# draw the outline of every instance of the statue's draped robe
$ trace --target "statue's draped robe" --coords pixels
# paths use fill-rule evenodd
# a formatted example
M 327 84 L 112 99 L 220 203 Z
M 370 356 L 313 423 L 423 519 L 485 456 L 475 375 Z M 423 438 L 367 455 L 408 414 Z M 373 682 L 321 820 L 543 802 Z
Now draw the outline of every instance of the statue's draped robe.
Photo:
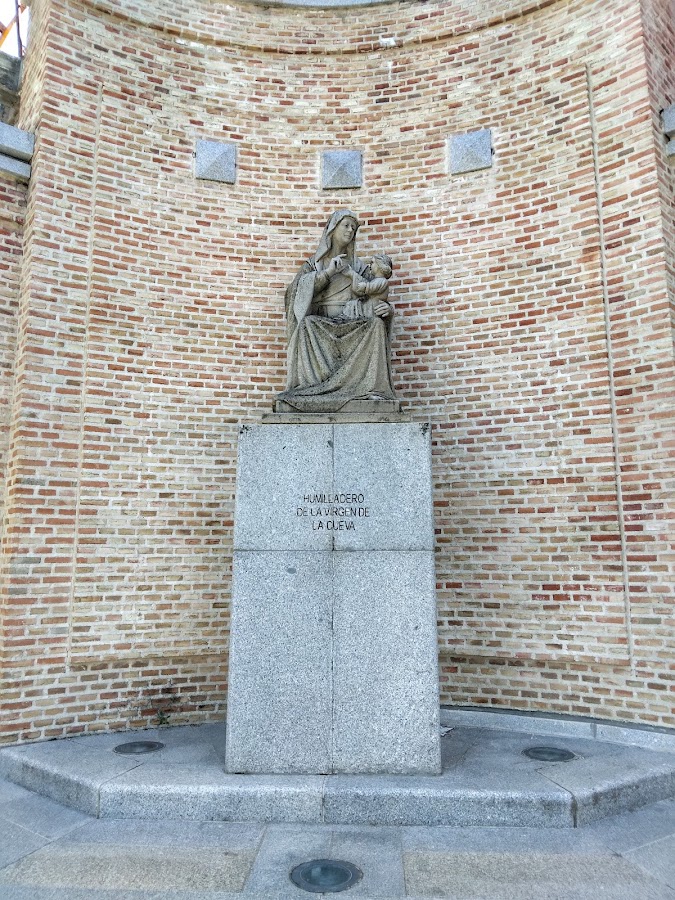
M 377 316 L 350 320 L 343 317 L 342 310 L 352 296 L 350 274 L 335 274 L 324 290 L 315 295 L 315 281 L 323 269 L 322 264 L 313 258 L 306 262 L 286 292 L 285 298 L 288 327 L 288 373 L 287 388 L 278 398 L 295 409 L 305 412 L 335 412 L 354 399 L 395 399 L 391 381 L 390 358 L 390 341 L 391 315 L 385 320 Z M 366 266 L 355 257 L 351 264 L 360 276 L 365 274 Z

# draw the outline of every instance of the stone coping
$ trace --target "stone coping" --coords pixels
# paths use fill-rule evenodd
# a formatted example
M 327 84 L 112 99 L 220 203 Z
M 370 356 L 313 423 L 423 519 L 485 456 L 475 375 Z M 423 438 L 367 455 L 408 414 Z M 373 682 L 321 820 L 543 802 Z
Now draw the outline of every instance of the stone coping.
M 457 707 L 441 706 L 440 723 L 445 726 L 459 726 L 484 727 L 510 731 L 523 731 L 530 727 L 536 730 L 538 734 L 554 736 L 574 736 L 592 740 L 631 745 L 675 754 L 675 730 L 650 726 L 627 723 L 614 723 L 598 719 L 558 715 L 550 713 L 535 713 L 504 709 L 487 709 L 476 707 Z
M 0 773 L 14 782 L 68 806 L 101 818 L 384 825 L 431 825 L 572 828 L 675 796 L 675 754 L 566 735 L 552 739 L 535 728 L 525 729 L 518 731 L 453 725 L 442 728 L 442 774 L 437 776 L 341 775 L 229 775 L 224 772 L 225 726 L 221 723 L 94 735 L 0 749 Z M 535 762 L 523 756 L 524 749 L 551 744 L 576 754 L 570 762 Z M 138 739 L 160 741 L 165 748 L 145 756 L 122 756 L 113 751 L 118 744 Z

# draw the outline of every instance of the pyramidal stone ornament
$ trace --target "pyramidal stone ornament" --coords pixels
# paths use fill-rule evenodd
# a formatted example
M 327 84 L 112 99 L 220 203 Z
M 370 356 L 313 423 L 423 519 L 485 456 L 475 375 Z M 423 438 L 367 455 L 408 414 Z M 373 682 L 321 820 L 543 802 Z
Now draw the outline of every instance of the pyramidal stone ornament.
M 491 168 L 493 163 L 491 129 L 484 129 L 453 136 L 449 138 L 449 170 L 452 175 L 461 174 Z
M 205 140 L 198 140 L 196 144 L 195 161 L 195 175 L 196 179 L 220 182 L 228 184 L 234 184 L 236 180 L 236 147 L 234 143 Z
M 348 150 L 336 150 L 332 151 L 324 151 L 322 155 L 322 189 L 334 189 L 357 188 L 362 187 L 362 155 L 360 151 Z

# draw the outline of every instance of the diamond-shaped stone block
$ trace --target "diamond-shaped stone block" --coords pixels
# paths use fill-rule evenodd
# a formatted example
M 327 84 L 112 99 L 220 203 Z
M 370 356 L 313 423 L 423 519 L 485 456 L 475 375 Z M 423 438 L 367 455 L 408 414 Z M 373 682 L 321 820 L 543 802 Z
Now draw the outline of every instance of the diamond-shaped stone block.
M 362 151 L 346 150 L 323 151 L 321 170 L 321 189 L 333 189 L 356 188 L 362 187 Z
M 675 104 L 665 108 L 661 114 L 664 132 L 668 138 L 675 138 Z
M 675 139 L 670 140 L 666 146 L 666 155 L 669 157 L 675 157 Z
M 449 138 L 449 170 L 452 175 L 476 171 L 491 168 L 493 159 L 491 133 L 490 128 L 453 136 Z
M 220 182 L 234 185 L 236 178 L 236 147 L 234 143 L 205 140 L 197 140 L 196 145 L 195 168 L 195 175 L 197 179 Z

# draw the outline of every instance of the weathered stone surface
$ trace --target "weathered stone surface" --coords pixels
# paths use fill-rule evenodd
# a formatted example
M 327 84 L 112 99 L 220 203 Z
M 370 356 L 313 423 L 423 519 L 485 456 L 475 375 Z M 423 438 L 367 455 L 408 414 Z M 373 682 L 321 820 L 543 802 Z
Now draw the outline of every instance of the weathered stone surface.
M 433 550 L 419 552 L 368 552 L 334 553 L 333 664 L 333 772 L 440 773 L 439 717 L 435 585 Z
M 348 150 L 323 151 L 321 165 L 321 189 L 334 189 L 357 188 L 362 187 L 362 155 L 360 151 Z
M 47 887 L 97 889 L 144 890 L 162 891 L 188 890 L 210 893 L 216 890 L 238 892 L 242 889 L 255 855 L 254 851 L 224 852 L 218 848 L 200 848 L 199 852 L 176 847 L 142 847 L 95 844 L 52 844 L 17 862 L 2 873 L 2 880 L 5 885 L 28 885 L 32 888 Z
M 329 9 L 334 8 L 357 6 L 371 6 L 389 2 L 391 0 L 265 0 L 265 5 L 274 6 L 302 7 L 317 8 L 317 7 Z
M 493 159 L 491 140 L 491 130 L 485 129 L 452 136 L 449 140 L 449 168 L 450 174 L 459 174 L 491 168 Z
M 281 411 L 263 414 L 261 420 L 263 424 L 290 424 L 294 425 L 313 424 L 355 424 L 396 423 L 411 422 L 410 417 L 406 413 L 390 412 L 379 412 L 375 411 L 367 413 L 357 412 L 349 412 L 319 413 L 313 414 Z
M 235 551 L 232 613 L 226 766 L 228 772 L 322 773 L 331 771 L 332 614 L 331 552 L 249 552 Z
M 10 103 L 14 101 L 19 90 L 21 67 L 21 61 L 19 58 L 10 56 L 0 51 L 0 99 Z
M 381 403 L 385 412 L 398 412 L 400 407 L 396 399 L 391 377 L 390 354 L 393 308 L 388 300 L 389 282 L 393 269 L 392 259 L 385 253 L 374 254 L 369 263 L 359 259 L 356 253 L 356 237 L 360 224 L 355 212 L 339 208 L 333 212 L 326 223 L 316 251 L 302 266 L 285 292 L 284 299 L 287 322 L 288 350 L 286 389 L 277 397 L 276 412 L 294 411 L 306 413 L 371 412 L 374 403 Z
M 0 173 L 8 176 L 18 181 L 29 181 L 31 173 L 31 166 L 22 161 L 0 153 Z
M 236 180 L 236 145 L 232 143 L 204 140 L 198 140 L 196 144 L 195 165 L 195 175 L 196 179 L 215 181 L 230 184 L 234 184 Z
M 235 516 L 235 550 L 433 550 L 434 540 L 431 499 L 430 427 L 425 423 L 350 424 L 245 426 L 241 431 Z
M 319 421 L 347 421 L 346 417 L 352 417 L 352 421 L 409 421 L 409 418 L 402 418 L 400 402 L 395 400 L 377 400 L 356 399 L 346 402 L 339 410 L 327 412 L 315 413 L 299 412 L 290 405 L 281 400 L 275 401 L 275 410 L 277 414 L 296 415 L 298 425 L 313 421 L 310 417 L 320 416 Z
M 675 104 L 664 109 L 661 114 L 664 132 L 670 138 L 675 137 Z
M 334 482 L 336 490 L 353 492 L 364 497 L 362 504 L 369 514 L 358 520 L 355 531 L 336 531 L 334 548 L 340 550 L 434 550 L 434 536 L 431 497 L 432 490 L 431 473 L 430 428 L 428 424 L 411 423 L 396 425 L 383 424 L 379 425 L 345 424 L 334 429 Z
M 234 532 L 235 550 L 319 550 L 332 548 L 331 535 L 325 530 L 313 531 L 306 517 L 296 514 L 308 492 L 332 490 L 333 429 L 331 425 L 284 426 L 268 425 L 242 428 L 240 432 Z
M 429 426 L 416 423 L 321 425 L 262 425 L 241 430 L 235 525 L 235 547 L 226 766 L 229 772 L 308 773 L 354 772 L 435 773 L 440 771 L 439 717 Z
M 33 154 L 35 140 L 33 134 L 10 125 L 4 123 L 0 123 L 0 153 L 5 154 L 15 159 L 30 162 Z

